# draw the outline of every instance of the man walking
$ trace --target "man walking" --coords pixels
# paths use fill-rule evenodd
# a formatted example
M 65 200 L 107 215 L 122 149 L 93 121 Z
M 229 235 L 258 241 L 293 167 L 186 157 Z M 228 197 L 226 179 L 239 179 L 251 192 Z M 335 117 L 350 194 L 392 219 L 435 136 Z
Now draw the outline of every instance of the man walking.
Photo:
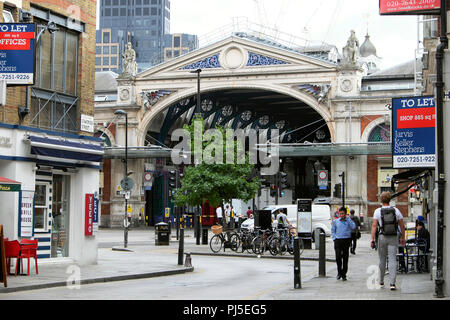
M 404 237 L 405 231 L 402 213 L 395 207 L 390 207 L 391 195 L 389 192 L 383 192 L 380 196 L 380 201 L 383 207 L 375 209 L 373 219 L 374 217 L 371 233 L 371 237 L 372 247 L 375 243 L 375 236 L 378 225 L 380 232 L 377 246 L 378 248 L 379 260 L 379 269 L 380 273 L 379 278 L 379 285 L 384 288 L 384 279 L 386 267 L 386 260 L 388 256 L 389 262 L 390 290 L 396 290 L 396 277 L 397 269 L 396 254 L 398 250 L 398 226 L 400 226 L 400 241 L 402 246 L 406 245 Z
M 347 280 L 346 276 L 348 268 L 349 249 L 351 244 L 351 232 L 356 229 L 355 223 L 347 216 L 347 210 L 345 207 L 341 207 L 338 212 L 340 217 L 334 221 L 331 229 L 332 237 L 334 244 L 338 274 L 337 279 L 341 279 L 345 282 Z
M 352 231 L 351 235 L 352 243 L 350 251 L 354 256 L 355 254 L 356 247 L 357 243 L 358 238 L 359 240 L 360 233 L 359 229 L 361 225 L 359 218 L 355 216 L 355 210 L 351 209 L 350 212 L 350 217 L 355 224 L 356 226 L 355 230 Z M 358 235 L 359 233 L 359 237 Z

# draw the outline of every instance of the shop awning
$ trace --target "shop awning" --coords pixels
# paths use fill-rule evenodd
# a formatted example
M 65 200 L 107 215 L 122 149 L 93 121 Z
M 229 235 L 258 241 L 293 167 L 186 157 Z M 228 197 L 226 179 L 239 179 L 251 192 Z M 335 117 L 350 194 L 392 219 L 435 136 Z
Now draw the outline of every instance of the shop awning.
M 21 190 L 21 183 L 7 178 L 3 177 L 0 176 L 0 191 L 7 191 L 16 192 Z
M 431 169 L 427 169 L 419 168 L 417 169 L 410 169 L 406 171 L 402 172 L 399 173 L 392 176 L 392 183 L 407 182 L 413 182 L 416 180 L 426 176 L 426 175 L 431 174 Z
M 30 135 L 29 139 L 31 146 L 31 154 L 37 155 L 38 159 L 51 160 L 57 160 L 67 162 L 73 162 L 77 163 L 82 162 L 101 162 L 103 157 L 104 152 L 102 147 L 99 143 L 76 140 L 71 140 L 63 138 L 52 138 Z

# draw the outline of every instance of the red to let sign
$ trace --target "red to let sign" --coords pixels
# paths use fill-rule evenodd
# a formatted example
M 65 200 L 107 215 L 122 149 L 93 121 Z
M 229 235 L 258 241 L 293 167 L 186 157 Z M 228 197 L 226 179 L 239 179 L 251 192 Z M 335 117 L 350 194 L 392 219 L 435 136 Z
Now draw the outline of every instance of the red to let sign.
M 85 236 L 92 236 L 93 234 L 93 224 L 94 204 L 94 194 L 86 194 L 85 197 Z
M 435 120 L 436 122 L 435 113 L 435 108 L 414 108 L 410 109 L 402 109 L 397 111 L 397 129 L 422 128 L 431 128 L 435 127 Z
M 409 14 L 414 15 L 427 14 L 431 14 L 436 12 L 440 10 L 441 4 L 441 0 L 380 0 L 379 3 L 380 15 L 400 15 Z

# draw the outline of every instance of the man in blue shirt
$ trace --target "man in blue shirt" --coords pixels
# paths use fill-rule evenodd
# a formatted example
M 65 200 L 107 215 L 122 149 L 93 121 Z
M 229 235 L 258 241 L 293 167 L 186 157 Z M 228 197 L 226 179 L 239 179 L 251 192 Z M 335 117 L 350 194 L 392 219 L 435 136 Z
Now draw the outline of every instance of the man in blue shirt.
M 334 244 L 338 274 L 337 277 L 338 280 L 342 278 L 343 282 L 347 280 L 346 275 L 348 268 L 349 249 L 351 245 L 351 238 L 352 230 L 357 229 L 355 224 L 350 217 L 347 216 L 347 209 L 344 207 L 339 208 L 339 209 L 339 218 L 334 221 L 331 229 L 332 237 Z

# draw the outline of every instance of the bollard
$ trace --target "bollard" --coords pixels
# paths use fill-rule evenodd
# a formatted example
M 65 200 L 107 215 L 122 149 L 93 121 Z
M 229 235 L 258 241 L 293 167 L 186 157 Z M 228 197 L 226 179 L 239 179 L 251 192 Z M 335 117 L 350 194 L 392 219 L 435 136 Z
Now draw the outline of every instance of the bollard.
M 326 277 L 326 250 L 325 233 L 321 232 L 319 236 L 319 277 Z
M 299 247 L 300 249 L 299 241 L 300 241 L 299 237 L 295 237 L 294 242 L 294 288 L 297 289 L 301 289 L 301 273 L 300 256 L 300 252 Z
M 201 222 L 200 218 L 201 219 L 200 215 L 197 215 L 196 224 L 197 222 L 196 229 L 196 245 L 200 245 L 201 231 Z
M 179 249 L 178 252 L 178 265 L 183 265 L 184 246 L 184 228 L 181 228 L 180 231 Z
M 188 268 L 192 267 L 191 256 L 191 254 L 190 253 L 186 253 L 186 258 L 184 266 L 186 267 L 190 267 Z
M 202 231 L 202 243 L 203 245 L 207 245 L 208 243 L 208 230 L 207 228 L 203 228 Z

